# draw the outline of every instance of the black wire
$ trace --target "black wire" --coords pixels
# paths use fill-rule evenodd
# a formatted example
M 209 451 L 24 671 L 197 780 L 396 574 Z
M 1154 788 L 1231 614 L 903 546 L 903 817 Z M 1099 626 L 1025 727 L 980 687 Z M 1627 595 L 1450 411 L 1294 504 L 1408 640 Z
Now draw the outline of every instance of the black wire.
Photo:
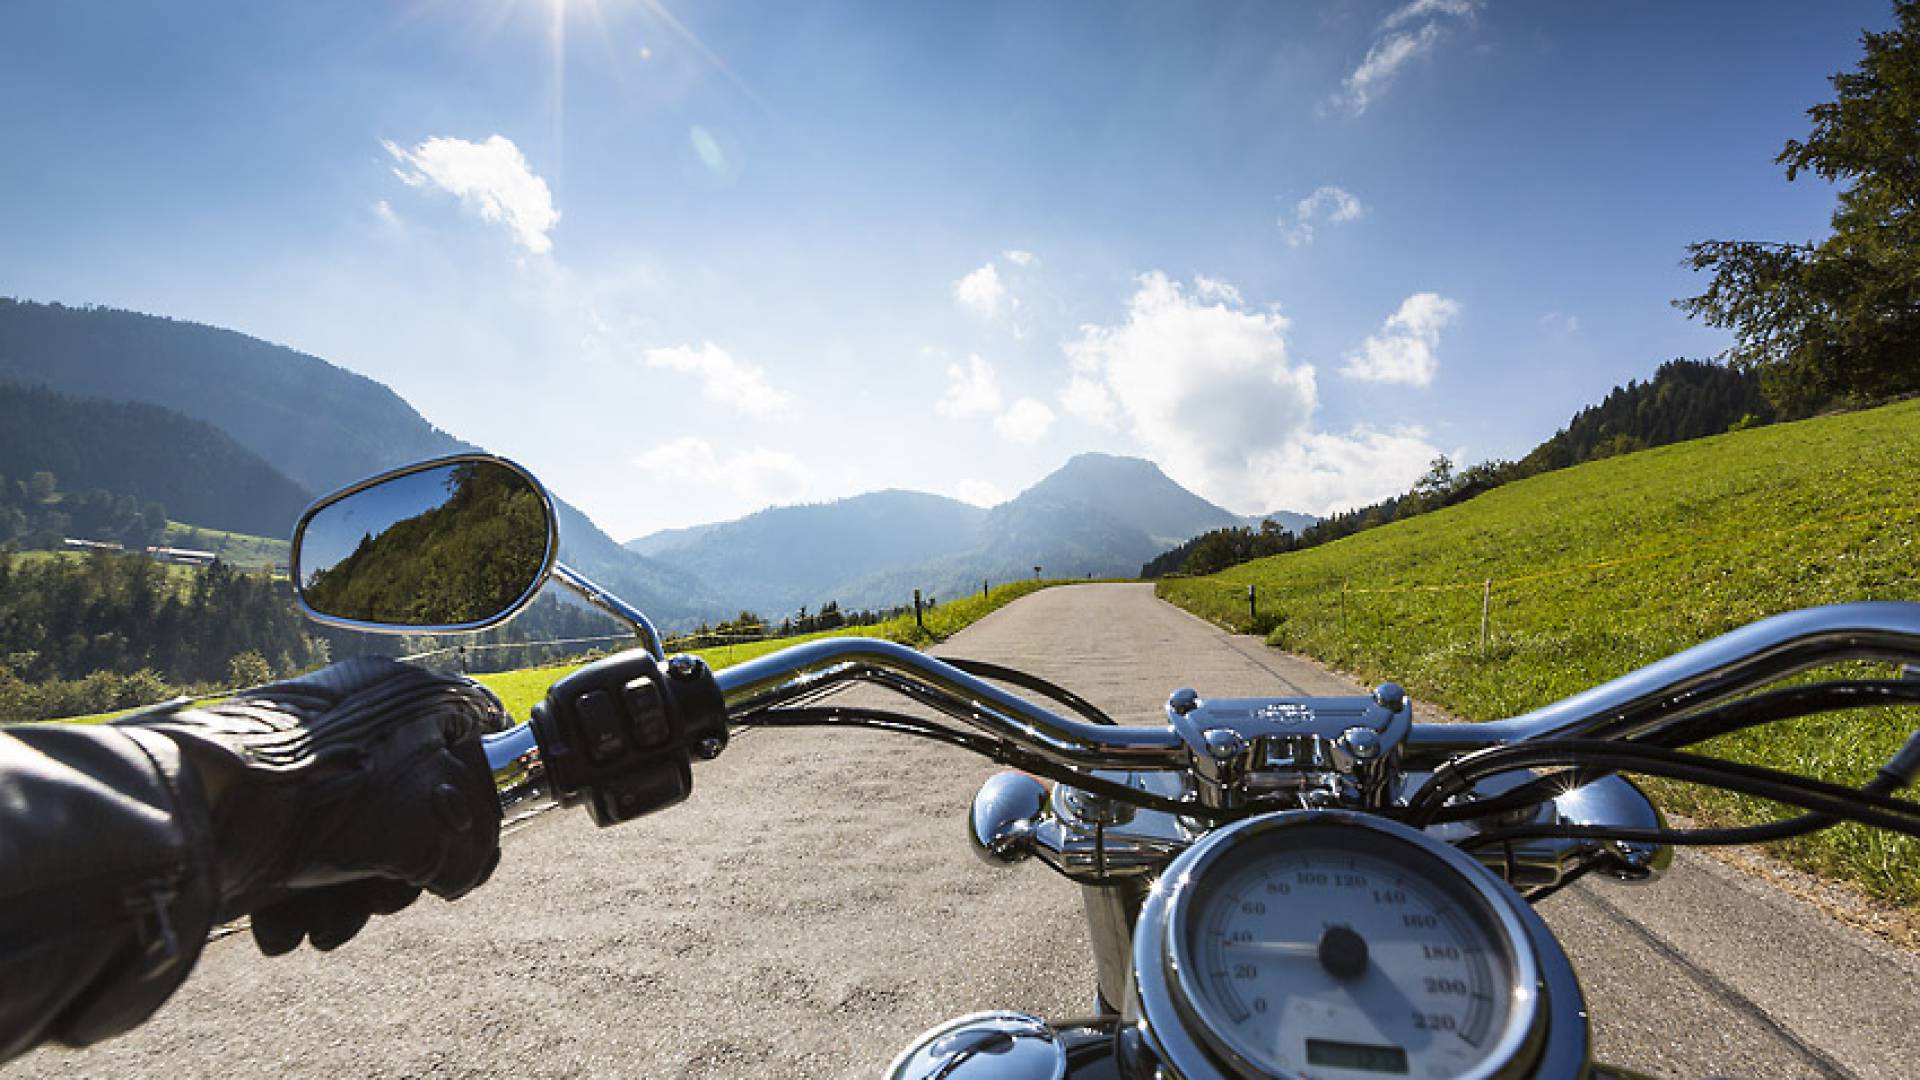
M 1574 766 L 1574 779 L 1589 781 L 1617 771 L 1665 774 L 1644 766 L 1648 763 L 1668 763 L 1689 768 L 1691 775 L 1714 771 L 1787 789 L 1805 788 L 1849 799 L 1862 798 L 1862 791 L 1772 769 L 1628 741 L 1599 739 L 1552 739 L 1517 743 L 1478 751 L 1441 766 L 1407 804 L 1404 821 L 1417 828 L 1442 818 L 1441 810 L 1448 798 L 1470 792 L 1475 782 L 1487 776 L 1531 767 Z M 1473 813 L 1462 813 L 1460 807 L 1446 808 L 1444 820 L 1477 817 L 1545 800 L 1512 792 L 1469 806 Z M 1549 777 L 1526 785 L 1541 791 L 1563 792 L 1578 786 L 1561 777 Z M 1866 793 L 1867 802 L 1884 797 L 1877 793 Z M 1697 782 L 1713 784 L 1711 777 Z
M 1470 756 L 1456 764 L 1469 766 L 1461 775 L 1541 765 L 1576 764 L 1626 772 L 1642 773 L 1715 786 L 1910 835 L 1920 836 L 1920 805 L 1864 789 L 1854 789 L 1780 771 L 1661 748 L 1603 740 L 1552 740 L 1500 748 Z M 1787 827 L 1784 822 L 1735 830 L 1651 830 L 1572 826 L 1526 826 L 1484 834 L 1461 845 L 1473 846 L 1498 840 L 1540 837 L 1622 839 L 1653 843 L 1746 843 L 1756 829 Z M 1408 822 L 1419 820 L 1409 813 Z
M 1010 743 L 981 734 L 954 730 L 941 724 L 902 713 L 852 706 L 822 706 L 797 708 L 769 708 L 735 720 L 738 727 L 798 727 L 803 726 L 860 727 L 929 739 L 962 748 L 993 760 L 1095 794 L 1144 809 L 1219 823 L 1243 817 L 1247 811 L 1218 809 L 1156 795 L 1055 762 Z
M 1677 748 L 1762 724 L 1820 713 L 1904 703 L 1920 703 L 1920 679 L 1832 681 L 1784 688 L 1742 698 L 1691 714 L 1629 741 Z
M 992 757 L 997 755 L 997 742 L 989 737 L 955 730 L 908 715 L 848 706 L 775 708 L 753 713 L 735 722 L 739 727 L 792 727 L 813 726 L 836 727 L 861 727 L 932 740 Z
M 1096 706 L 1066 688 L 1019 670 L 983 661 L 946 657 L 942 657 L 942 661 L 973 676 L 1007 683 L 1037 693 L 1071 709 L 1093 723 L 1104 726 L 1117 726 L 1117 722 Z
M 1762 724 L 1819 713 L 1905 702 L 1920 702 L 1920 681 L 1903 679 L 1833 681 L 1779 689 L 1713 707 L 1679 720 L 1646 735 L 1614 743 L 1620 745 L 1684 746 Z M 1523 809 L 1612 774 L 1616 770 L 1586 767 L 1542 777 L 1494 797 L 1458 806 L 1436 806 L 1431 781 L 1408 803 L 1408 822 L 1416 826 L 1486 817 Z M 1832 818 L 1811 814 L 1748 828 L 1735 843 L 1763 842 L 1803 835 L 1835 823 Z M 1876 780 L 1860 789 L 1873 794 L 1889 794 L 1900 785 Z

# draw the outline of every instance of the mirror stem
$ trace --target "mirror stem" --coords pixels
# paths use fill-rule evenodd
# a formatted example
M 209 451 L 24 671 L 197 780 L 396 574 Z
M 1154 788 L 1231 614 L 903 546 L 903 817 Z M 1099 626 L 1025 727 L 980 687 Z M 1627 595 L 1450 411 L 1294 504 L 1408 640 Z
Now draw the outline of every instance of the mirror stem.
M 657 660 L 664 661 L 665 657 L 662 641 L 652 622 L 640 611 L 566 565 L 556 561 L 552 566 L 551 577 L 589 603 L 631 626 L 641 641 L 642 646 Z

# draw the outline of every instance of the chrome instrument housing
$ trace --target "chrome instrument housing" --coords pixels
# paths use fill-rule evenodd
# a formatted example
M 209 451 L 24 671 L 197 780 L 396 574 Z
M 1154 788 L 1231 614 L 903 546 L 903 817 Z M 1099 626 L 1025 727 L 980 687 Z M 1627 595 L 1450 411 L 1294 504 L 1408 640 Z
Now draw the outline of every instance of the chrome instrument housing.
M 1443 865 L 1486 906 L 1513 960 L 1513 998 L 1498 1043 L 1483 1059 L 1486 1066 L 1467 1075 L 1492 1078 L 1532 1075 L 1549 1042 L 1549 1026 L 1560 1028 L 1551 1058 L 1557 1062 L 1586 1059 L 1585 1014 L 1569 964 L 1544 928 L 1520 898 L 1472 859 L 1418 832 L 1379 817 L 1344 811 L 1293 811 L 1251 818 L 1213 833 L 1173 862 L 1146 900 L 1135 931 L 1126 1019 L 1135 1022 L 1159 1076 L 1189 1080 L 1256 1080 L 1267 1075 L 1250 1069 L 1203 1019 L 1189 972 L 1181 966 L 1181 942 L 1197 887 L 1252 842 L 1284 830 L 1343 828 L 1365 829 L 1391 843 L 1410 845 L 1428 865 Z M 1548 1002 L 1548 984 L 1558 983 L 1560 1001 Z

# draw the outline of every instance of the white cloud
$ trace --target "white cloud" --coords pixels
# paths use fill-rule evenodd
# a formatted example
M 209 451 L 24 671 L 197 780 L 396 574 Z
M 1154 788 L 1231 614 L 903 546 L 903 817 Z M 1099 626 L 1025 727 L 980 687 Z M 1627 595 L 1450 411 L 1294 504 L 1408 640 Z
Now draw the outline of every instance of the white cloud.
M 486 221 L 504 224 L 523 248 L 537 254 L 551 251 L 550 233 L 560 218 L 546 182 L 532 171 L 524 155 L 511 140 L 496 134 L 480 144 L 456 138 L 431 137 L 408 150 L 386 139 L 381 142 L 390 155 L 406 167 L 393 170 L 402 181 L 412 187 L 434 186 L 459 198 L 463 205 Z
M 1424 430 L 1417 427 L 1402 427 L 1387 431 L 1359 428 L 1346 435 L 1308 433 L 1252 462 L 1254 484 L 1270 502 L 1263 509 L 1291 509 L 1323 515 L 1372 503 L 1407 491 L 1442 451 L 1430 443 Z
M 1298 248 L 1314 240 L 1316 222 L 1343 223 L 1356 220 L 1364 215 L 1364 207 L 1356 197 L 1338 186 L 1324 185 L 1297 203 L 1291 219 L 1283 215 L 1278 223 L 1285 233 L 1289 246 Z
M 374 203 L 373 210 L 376 217 L 385 225 L 396 228 L 400 226 L 401 222 L 397 214 L 386 200 L 382 199 Z
M 1219 301 L 1236 306 L 1243 304 L 1243 298 L 1237 287 L 1226 281 L 1209 277 L 1197 273 L 1194 277 L 1194 289 L 1196 296 L 1202 299 Z
M 983 508 L 991 507 L 1006 501 L 1006 496 L 1000 488 L 990 482 L 978 479 L 968 478 L 956 482 L 953 488 L 953 496 L 961 501 Z
M 994 424 L 997 431 L 1005 438 L 1015 443 L 1029 445 L 1036 443 L 1045 436 L 1053 424 L 1055 417 L 1053 410 L 1044 404 L 1032 398 L 1021 398 L 1012 403 L 1005 412 L 995 419 Z
M 1362 113 L 1385 92 L 1401 68 L 1411 60 L 1432 50 L 1445 35 L 1448 20 L 1467 20 L 1477 15 L 1483 0 L 1412 0 L 1388 15 L 1381 25 L 1381 33 L 1371 44 L 1360 64 L 1343 80 L 1342 89 L 1334 98 L 1335 103 L 1355 115 Z
M 1003 258 L 1011 264 L 1022 267 L 1028 267 L 1038 263 L 1038 258 L 1033 252 L 1016 249 L 1010 249 L 1003 252 Z
M 1291 360 L 1286 339 L 1290 321 L 1275 312 L 1251 308 L 1229 282 L 1197 280 L 1190 292 L 1161 272 L 1141 276 L 1123 322 L 1082 327 L 1079 338 L 1063 345 L 1072 371 L 1061 402 L 1071 414 L 1125 431 L 1175 479 L 1212 499 L 1247 512 L 1292 509 L 1316 513 L 1361 504 L 1408 489 L 1438 452 L 1419 429 L 1363 430 L 1339 436 L 1311 430 L 1318 397 L 1314 367 Z M 1426 308 L 1415 304 L 1417 325 Z
M 1172 475 L 1220 492 L 1241 486 L 1251 456 L 1278 447 L 1304 431 L 1317 404 L 1314 369 L 1291 361 L 1284 336 L 1290 322 L 1279 314 L 1247 309 L 1231 286 L 1216 282 L 1189 295 L 1178 282 L 1157 271 L 1142 275 L 1120 324 L 1082 326 L 1079 338 L 1064 345 L 1073 376 L 1061 400 L 1072 414 L 1122 426 Z
M 988 263 L 962 277 L 953 286 L 953 296 L 959 304 L 983 318 L 991 318 L 997 315 L 1008 299 L 1007 291 L 999 276 L 997 269 L 992 263 Z
M 1381 25 L 1383 29 L 1391 29 L 1428 16 L 1448 16 L 1465 18 L 1476 14 L 1481 6 L 1481 0 L 1413 0 L 1388 15 Z
M 966 418 L 994 413 L 1001 408 L 1002 400 L 995 374 L 991 365 L 977 354 L 969 356 L 966 365 L 952 364 L 947 367 L 948 388 L 934 408 L 941 415 L 956 418 Z
M 708 400 L 753 416 L 770 416 L 786 411 L 789 403 L 788 397 L 770 385 L 760 367 L 737 360 L 723 348 L 711 342 L 706 342 L 698 349 L 688 346 L 648 349 L 643 354 L 647 366 L 696 375 L 702 380 L 703 394 Z
M 1396 312 L 1388 318 L 1380 331 L 1368 337 L 1358 349 L 1348 355 L 1343 374 L 1360 380 L 1426 386 L 1432 382 L 1438 367 L 1437 350 L 1441 331 L 1459 315 L 1462 307 L 1459 303 L 1429 291 L 1408 296 Z
M 1555 311 L 1551 311 L 1541 316 L 1539 321 L 1542 326 L 1550 330 L 1569 335 L 1577 333 L 1580 327 L 1580 321 L 1577 315 Z
M 629 462 L 652 482 L 669 489 L 720 486 L 755 506 L 796 502 L 804 495 L 811 479 L 808 469 L 792 454 L 760 447 L 744 449 L 722 457 L 708 441 L 690 436 L 656 446 L 631 458 Z

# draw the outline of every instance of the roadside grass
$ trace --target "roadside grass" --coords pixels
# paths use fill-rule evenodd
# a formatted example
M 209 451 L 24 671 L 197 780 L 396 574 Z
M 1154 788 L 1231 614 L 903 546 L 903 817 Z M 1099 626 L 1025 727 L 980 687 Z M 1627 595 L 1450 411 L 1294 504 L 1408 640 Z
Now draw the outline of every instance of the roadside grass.
M 1049 586 L 1083 582 L 1060 580 L 1028 580 L 1001 585 L 986 594 L 948 601 L 923 611 L 924 631 L 911 612 L 877 623 L 779 639 L 726 644 L 692 651 L 717 670 L 762 656 L 796 644 L 827 637 L 844 636 L 875 637 L 919 646 L 942 640 L 1017 599 Z M 476 680 L 492 689 L 516 718 L 524 718 L 534 703 L 542 699 L 551 683 L 584 665 L 584 661 L 475 676 Z
M 1920 400 L 1883 408 L 1730 434 L 1607 459 L 1503 487 L 1461 505 L 1364 532 L 1325 546 L 1256 561 L 1204 578 L 1163 580 L 1158 595 L 1212 621 L 1331 663 L 1367 681 L 1390 679 L 1464 718 L 1487 721 L 1538 707 L 1768 615 L 1813 605 L 1856 600 L 1920 600 L 1920 487 Z M 1773 724 L 1703 744 L 1707 752 L 1854 785 L 1866 781 L 1920 723 L 1920 709 L 1867 709 Z M 1877 898 L 1920 907 L 1920 840 L 1847 825 L 1773 847 L 1802 868 L 1851 880 Z M 1714 823 L 1749 823 L 1783 816 L 1774 804 L 1689 785 L 1652 783 L 1662 806 Z M 1489 634 L 1481 652 L 1482 599 L 1490 579 Z M 1249 613 L 1247 585 L 1255 585 L 1259 611 Z

